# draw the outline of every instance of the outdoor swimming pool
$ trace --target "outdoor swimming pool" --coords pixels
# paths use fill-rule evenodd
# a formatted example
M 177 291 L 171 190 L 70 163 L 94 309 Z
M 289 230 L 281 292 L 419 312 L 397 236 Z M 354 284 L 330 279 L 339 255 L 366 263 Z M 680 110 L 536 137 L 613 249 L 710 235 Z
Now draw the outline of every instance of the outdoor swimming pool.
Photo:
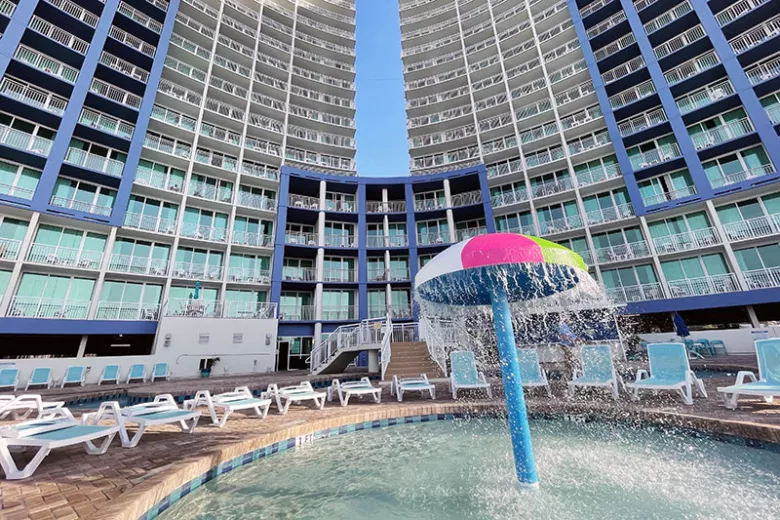
M 517 489 L 511 444 L 504 421 L 491 419 L 432 422 L 361 431 L 329 439 L 251 463 L 208 483 L 173 506 L 161 516 L 166 520 L 270 518 L 274 519 L 510 519 L 533 518 L 561 520 L 619 518 L 780 518 L 780 453 L 721 442 L 714 439 L 648 429 L 636 429 L 600 422 L 581 423 L 559 420 L 532 420 L 531 426 L 542 487 L 537 491 Z

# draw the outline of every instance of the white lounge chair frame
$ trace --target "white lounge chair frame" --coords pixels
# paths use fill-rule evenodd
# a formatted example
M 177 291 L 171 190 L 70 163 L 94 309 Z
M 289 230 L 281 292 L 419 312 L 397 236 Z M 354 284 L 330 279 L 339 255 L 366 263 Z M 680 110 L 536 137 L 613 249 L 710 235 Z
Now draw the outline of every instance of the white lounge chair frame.
M 230 415 L 235 411 L 254 410 L 255 414 L 261 418 L 265 418 L 273 401 L 264 397 L 258 398 L 254 397 L 247 386 L 238 387 L 232 392 L 223 393 L 212 396 L 208 390 L 198 391 L 193 399 L 184 401 L 184 409 L 193 410 L 199 406 L 206 406 L 212 419 L 212 423 L 221 428 L 225 425 Z M 221 410 L 223 415 L 221 419 L 217 416 L 217 409 Z
M 650 378 L 652 367 L 651 365 L 650 370 L 642 369 L 638 369 L 634 383 L 626 383 L 626 387 L 632 389 L 631 398 L 634 401 L 639 400 L 639 390 L 650 390 L 654 391 L 663 390 L 668 390 L 675 391 L 682 397 L 683 401 L 686 405 L 693 405 L 693 389 L 695 386 L 699 394 L 706 398 L 708 397 L 706 390 L 703 383 L 690 368 L 686 349 L 684 344 L 680 344 L 685 350 L 686 355 L 684 357 L 686 365 L 685 380 L 671 385 L 646 385 L 636 386 L 637 382 Z
M 422 398 L 425 392 L 429 393 L 431 399 L 435 401 L 436 395 L 436 391 L 435 386 L 430 383 L 426 374 L 422 373 L 419 377 L 398 378 L 398 376 L 394 376 L 391 385 L 391 395 L 397 395 L 397 402 L 403 402 L 403 392 L 420 392 Z
M 772 403 L 775 396 L 780 398 L 780 392 L 768 392 L 767 390 L 755 389 L 741 389 L 735 392 L 729 391 L 729 389 L 743 385 L 749 378 L 748 382 L 755 383 L 759 381 L 754 372 L 750 371 L 739 371 L 734 385 L 730 387 L 718 387 L 718 392 L 723 394 L 724 401 L 726 408 L 735 409 L 738 407 L 738 400 L 740 396 L 751 396 L 762 397 L 766 403 Z
M 288 386 L 279 388 L 275 383 L 270 384 L 266 392 L 267 397 L 271 398 L 276 400 L 278 410 L 281 415 L 286 414 L 292 402 L 299 403 L 306 401 L 313 401 L 316 407 L 320 410 L 324 408 L 327 392 L 316 392 L 308 380 L 297 385 Z
M 49 372 L 48 381 L 45 383 L 33 383 L 32 378 L 34 374 L 36 369 L 34 368 L 31 372 L 25 387 L 25 391 L 29 390 L 30 385 L 39 386 L 44 386 L 48 389 L 52 387 L 54 384 L 52 377 L 52 371 L 50 367 Z M 37 367 L 40 368 L 47 368 L 49 367 Z
M 146 366 L 142 364 L 131 364 L 129 368 L 128 373 L 126 380 L 126 384 L 128 384 L 132 381 L 137 381 L 140 379 L 141 383 L 145 383 L 147 378 L 146 371 Z M 132 370 L 134 366 L 140 366 L 144 369 L 141 377 L 133 376 Z
M 86 377 L 86 367 L 79 365 L 73 365 L 67 367 L 61 383 L 59 388 L 65 388 L 65 384 L 78 384 L 78 386 L 84 386 Z M 81 368 L 81 376 L 78 381 L 74 380 L 69 380 L 67 379 L 69 371 L 73 368 Z
M 584 376 L 584 371 L 581 369 L 575 369 L 573 375 L 574 379 L 568 383 L 569 395 L 573 396 L 575 394 L 577 387 L 596 388 L 600 388 L 605 387 L 611 390 L 612 396 L 614 400 L 619 400 L 619 383 L 625 385 L 622 379 L 616 372 L 613 361 L 611 365 L 612 377 L 610 381 L 604 382 L 579 382 L 577 379 Z M 583 350 L 580 348 L 580 359 L 581 366 L 584 366 L 583 354 Z
M 112 382 L 115 384 L 119 384 L 120 377 L 121 373 L 121 369 L 120 365 L 110 364 L 111 365 L 106 365 L 101 369 L 101 373 L 99 378 L 98 385 L 100 385 L 104 382 Z M 109 378 L 105 377 L 105 370 L 109 367 L 117 367 L 116 378 Z
M 0 396 L 0 419 L 4 419 L 10 415 L 15 420 L 26 420 L 34 411 L 37 412 L 37 418 L 44 418 L 51 412 L 64 406 L 64 401 L 43 401 L 40 395 L 36 394 L 24 394 L 19 396 L 7 395 Z
M 86 424 L 95 424 L 99 418 L 114 417 L 119 425 L 119 434 L 124 448 L 132 448 L 137 446 L 147 428 L 152 426 L 178 423 L 183 433 L 192 433 L 197 425 L 201 413 L 193 410 L 186 410 L 179 408 L 171 394 L 163 394 L 155 397 L 154 402 L 139 404 L 121 409 L 116 401 L 102 403 L 96 414 L 83 414 L 82 421 Z M 171 411 L 186 412 L 173 417 L 156 418 L 154 415 L 160 412 L 169 412 Z M 132 438 L 129 435 L 126 428 L 128 423 L 138 424 L 138 428 Z
M 152 367 L 152 371 L 150 377 L 150 381 L 153 382 L 160 379 L 165 380 L 170 380 L 172 373 L 169 366 L 167 362 L 161 362 L 155 363 Z M 156 368 L 161 365 L 165 365 L 165 369 L 166 371 L 164 375 L 156 375 Z
M 12 384 L 8 385 L 0 385 L 0 389 L 9 389 L 12 391 L 16 389 L 19 384 L 19 369 L 15 368 L 5 368 L 0 370 L 0 372 L 14 372 L 14 379 Z
M 354 395 L 360 398 L 365 395 L 371 395 L 375 403 L 381 403 L 381 388 L 373 386 L 368 377 L 363 377 L 358 381 L 341 382 L 337 379 L 334 379 L 327 392 L 329 401 L 333 400 L 334 394 L 337 394 L 341 405 L 343 407 L 348 405 L 350 397 Z
M 54 440 L 37 438 L 33 435 L 69 428 L 81 426 L 79 422 L 74 419 L 70 411 L 66 408 L 57 408 L 48 419 L 38 419 L 22 423 L 25 427 L 22 431 L 18 429 L 19 424 L 0 429 L 0 463 L 8 480 L 16 480 L 30 477 L 49 453 L 53 449 L 84 443 L 87 454 L 92 455 L 100 455 L 105 453 L 116 434 L 120 429 L 119 424 L 108 426 L 96 426 L 79 436 Z M 24 468 L 19 468 L 10 453 L 11 449 L 22 447 L 39 448 L 36 453 Z M 99 445 L 95 445 L 93 441 L 104 438 L 103 442 Z M 95 420 L 104 420 L 106 417 L 98 416 Z
M 492 391 L 490 383 L 488 383 L 484 374 L 482 371 L 477 371 L 477 377 L 480 383 L 470 384 L 457 383 L 456 378 L 456 374 L 453 366 L 450 375 L 451 390 L 453 399 L 457 399 L 457 393 L 458 389 L 470 389 L 485 390 L 489 398 L 492 398 Z M 450 357 L 452 360 L 452 355 L 458 352 L 450 352 Z M 474 370 L 476 370 L 476 363 L 474 363 Z

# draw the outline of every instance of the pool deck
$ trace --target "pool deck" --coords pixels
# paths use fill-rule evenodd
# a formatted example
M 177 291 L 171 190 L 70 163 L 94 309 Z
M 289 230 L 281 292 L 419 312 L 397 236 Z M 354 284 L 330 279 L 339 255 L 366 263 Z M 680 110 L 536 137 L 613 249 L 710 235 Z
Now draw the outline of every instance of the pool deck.
M 53 450 L 32 478 L 20 481 L 0 480 L 0 518 L 4 520 L 55 519 L 135 520 L 178 487 L 221 463 L 276 442 L 326 429 L 381 419 L 431 414 L 492 412 L 502 410 L 503 401 L 482 399 L 479 394 L 462 391 L 464 399 L 452 400 L 447 380 L 437 380 L 437 399 L 433 401 L 409 395 L 403 404 L 389 395 L 389 387 L 383 383 L 383 403 L 379 405 L 353 398 L 347 408 L 341 408 L 336 400 L 320 411 L 294 405 L 286 415 L 279 415 L 274 405 L 265 420 L 235 413 L 222 429 L 212 426 L 206 414 L 193 434 L 182 434 L 173 426 L 149 428 L 137 448 L 123 450 L 116 439 L 105 456 L 87 456 L 80 447 Z M 603 393 L 584 393 L 566 399 L 563 384 L 553 383 L 554 399 L 547 398 L 543 390 L 527 392 L 529 411 L 536 413 L 588 415 L 695 429 L 780 444 L 780 403 L 766 404 L 763 400 L 746 398 L 737 411 L 726 410 L 715 387 L 733 384 L 732 376 L 705 378 L 709 399 L 696 397 L 694 406 L 685 406 L 671 394 L 644 394 L 641 401 L 632 403 L 624 393 L 617 403 Z M 188 395 L 201 388 L 222 391 L 241 385 L 262 389 L 271 382 L 288 384 L 307 379 L 305 372 L 239 377 L 224 377 L 205 380 L 180 380 L 118 386 L 129 395 L 146 396 L 162 393 Z M 98 397 L 117 393 L 117 386 L 93 388 L 54 389 L 41 392 L 49 399 L 71 400 Z M 500 380 L 493 380 L 494 395 L 500 394 Z M 353 378 L 362 374 L 350 373 Z

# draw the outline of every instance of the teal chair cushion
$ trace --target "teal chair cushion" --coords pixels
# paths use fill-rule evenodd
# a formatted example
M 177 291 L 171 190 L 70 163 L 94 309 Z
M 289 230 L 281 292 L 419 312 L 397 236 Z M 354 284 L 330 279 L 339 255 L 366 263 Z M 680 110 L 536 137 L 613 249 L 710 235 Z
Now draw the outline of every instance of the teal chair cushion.
M 18 369 L 14 368 L 9 368 L 0 370 L 0 387 L 4 387 L 15 386 L 17 382 L 18 373 Z
M 780 384 L 780 338 L 772 338 L 774 339 L 758 340 L 755 343 L 757 354 L 760 377 L 768 383 L 775 384 Z
M 581 357 L 583 374 L 582 380 L 590 382 L 610 382 L 613 378 L 613 365 L 611 348 L 607 345 L 591 345 L 582 347 Z
M 540 383 L 544 382 L 541 371 L 538 354 L 535 349 L 518 349 L 518 359 L 521 381 L 524 383 Z
M 456 384 L 463 385 L 475 385 L 481 383 L 477 370 L 474 353 L 469 351 L 453 352 L 450 354 L 451 362 L 451 375 Z
M 114 380 L 118 379 L 119 373 L 119 365 L 106 365 L 103 370 L 103 380 Z
M 80 382 L 82 378 L 84 370 L 84 366 L 72 366 L 67 369 L 64 382 L 66 383 L 71 382 Z
M 654 380 L 675 383 L 681 382 L 686 380 L 689 367 L 686 349 L 683 344 L 675 343 L 656 343 L 648 345 L 648 352 L 651 375 Z
M 34 369 L 30 380 L 31 384 L 45 384 L 49 382 L 51 373 L 51 368 L 45 367 L 39 367 Z
M 168 375 L 168 367 L 167 363 L 158 363 L 154 365 L 154 377 L 164 377 Z

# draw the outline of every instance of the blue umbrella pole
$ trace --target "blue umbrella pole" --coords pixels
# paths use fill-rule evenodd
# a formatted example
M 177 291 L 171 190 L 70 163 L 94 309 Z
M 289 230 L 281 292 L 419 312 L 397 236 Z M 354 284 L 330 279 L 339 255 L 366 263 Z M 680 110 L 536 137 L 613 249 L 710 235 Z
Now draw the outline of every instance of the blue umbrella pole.
M 515 461 L 516 471 L 519 483 L 523 487 L 538 488 L 538 476 L 532 446 L 526 408 L 521 380 L 510 309 L 506 291 L 504 287 L 496 287 L 492 296 L 492 308 L 507 408 L 509 425 Z

